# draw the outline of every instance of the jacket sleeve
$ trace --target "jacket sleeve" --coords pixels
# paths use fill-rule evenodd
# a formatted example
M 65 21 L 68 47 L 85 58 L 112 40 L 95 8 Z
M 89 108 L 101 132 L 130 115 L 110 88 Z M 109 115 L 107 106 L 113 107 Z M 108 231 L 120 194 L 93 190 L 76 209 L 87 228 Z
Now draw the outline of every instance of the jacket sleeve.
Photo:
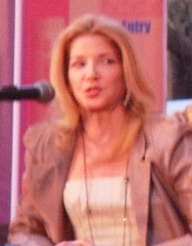
M 161 165 L 157 168 L 161 169 L 161 175 L 163 176 L 164 182 L 170 188 L 171 192 L 170 196 L 174 195 L 174 200 L 178 207 L 183 217 L 186 222 L 188 228 L 188 232 L 187 234 L 176 239 L 171 240 L 157 245 L 155 246 L 173 246 L 188 245 L 192 245 L 192 127 L 190 124 L 178 123 L 174 121 L 172 123 L 171 120 L 169 126 L 163 125 L 159 130 L 159 134 L 156 134 L 154 142 L 156 142 L 156 155 L 160 155 L 160 161 Z M 162 141 L 162 136 L 162 135 L 165 137 Z M 165 131 L 166 135 L 163 135 Z M 159 146 L 159 141 L 161 143 Z
M 180 245 L 184 246 L 188 246 L 191 245 L 192 241 L 192 238 L 190 234 L 186 234 L 186 235 L 178 239 L 170 240 L 170 241 L 158 244 L 153 245 L 156 246 L 182 246 Z
M 181 211 L 188 223 L 189 229 L 192 235 L 192 129 L 189 129 L 181 136 L 173 149 L 172 156 L 171 154 L 170 161 L 170 170 L 171 178 L 170 176 L 171 184 L 171 185 L 176 195 L 176 199 L 178 200 L 178 204 L 181 210 Z M 192 240 L 191 238 L 191 242 L 192 244 Z
M 39 160 L 43 158 L 42 153 L 43 153 L 41 145 L 43 147 L 42 141 L 46 142 L 50 134 L 48 134 L 49 128 L 44 126 L 38 126 L 32 127 L 28 129 L 24 137 L 24 141 L 26 146 L 25 158 L 25 162 L 26 166 L 22 179 L 22 193 L 20 202 L 18 206 L 16 218 L 11 222 L 9 230 L 8 241 L 12 243 L 18 244 L 24 246 L 32 245 L 37 246 L 35 245 L 49 246 L 53 245 L 48 237 L 46 230 L 46 226 L 43 218 L 36 205 L 35 196 L 35 190 L 34 186 L 35 174 L 38 168 Z

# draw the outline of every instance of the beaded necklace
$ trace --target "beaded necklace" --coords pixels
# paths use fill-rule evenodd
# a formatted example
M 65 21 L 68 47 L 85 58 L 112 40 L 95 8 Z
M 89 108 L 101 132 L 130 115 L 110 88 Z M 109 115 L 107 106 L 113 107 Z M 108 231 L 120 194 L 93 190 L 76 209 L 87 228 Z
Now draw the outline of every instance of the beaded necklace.
M 83 149 L 83 153 L 84 171 L 85 188 L 86 196 L 86 200 L 87 214 L 88 224 L 90 232 L 91 240 L 93 244 L 93 245 L 97 245 L 95 243 L 91 221 L 91 213 L 92 213 L 90 205 L 88 187 L 88 174 L 87 172 L 86 149 L 84 135 L 82 134 Z M 124 190 L 125 194 L 124 201 L 123 215 L 122 222 L 123 231 L 122 236 L 122 246 L 125 246 L 126 232 L 126 227 L 129 221 L 128 222 L 127 213 L 127 203 L 128 185 L 129 178 L 128 175 L 128 160 L 127 160 L 125 172 L 125 176 L 124 181 L 125 181 Z M 129 239 L 130 241 L 130 236 Z

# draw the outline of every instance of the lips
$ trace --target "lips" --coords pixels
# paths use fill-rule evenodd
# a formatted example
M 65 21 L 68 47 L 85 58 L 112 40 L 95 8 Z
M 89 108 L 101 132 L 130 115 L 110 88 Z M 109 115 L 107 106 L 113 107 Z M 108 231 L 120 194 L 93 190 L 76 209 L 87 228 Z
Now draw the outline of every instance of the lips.
M 94 98 L 98 96 L 100 94 L 101 90 L 99 87 L 89 87 L 91 88 L 87 88 L 85 91 L 85 95 L 90 98 Z

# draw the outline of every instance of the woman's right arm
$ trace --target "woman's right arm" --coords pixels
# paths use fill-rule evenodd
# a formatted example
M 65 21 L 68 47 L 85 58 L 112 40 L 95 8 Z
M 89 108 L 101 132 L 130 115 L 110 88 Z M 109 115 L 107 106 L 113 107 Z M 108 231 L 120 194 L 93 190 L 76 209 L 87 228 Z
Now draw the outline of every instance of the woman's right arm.
M 16 218 L 10 223 L 8 238 L 9 242 L 17 245 L 28 246 L 39 246 L 37 245 L 45 246 L 49 246 L 53 245 L 49 239 L 47 235 L 44 221 L 41 215 L 38 211 L 35 196 L 35 177 L 37 169 L 36 164 L 37 157 L 36 148 L 42 135 L 41 131 L 37 133 L 34 128 L 30 128 L 25 135 L 25 143 L 26 147 L 25 158 L 25 163 L 26 167 L 22 179 L 22 192 L 20 201 L 18 205 Z

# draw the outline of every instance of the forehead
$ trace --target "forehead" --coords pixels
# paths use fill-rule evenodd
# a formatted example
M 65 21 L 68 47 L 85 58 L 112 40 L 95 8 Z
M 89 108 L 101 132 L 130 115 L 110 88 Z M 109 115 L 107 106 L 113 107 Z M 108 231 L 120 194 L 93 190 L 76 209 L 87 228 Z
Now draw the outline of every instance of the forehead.
M 117 53 L 117 48 L 112 41 L 108 38 L 100 34 L 87 34 L 76 37 L 71 43 L 70 48 L 70 53 L 73 54 L 78 52 L 79 53 L 100 52 L 113 52 Z

